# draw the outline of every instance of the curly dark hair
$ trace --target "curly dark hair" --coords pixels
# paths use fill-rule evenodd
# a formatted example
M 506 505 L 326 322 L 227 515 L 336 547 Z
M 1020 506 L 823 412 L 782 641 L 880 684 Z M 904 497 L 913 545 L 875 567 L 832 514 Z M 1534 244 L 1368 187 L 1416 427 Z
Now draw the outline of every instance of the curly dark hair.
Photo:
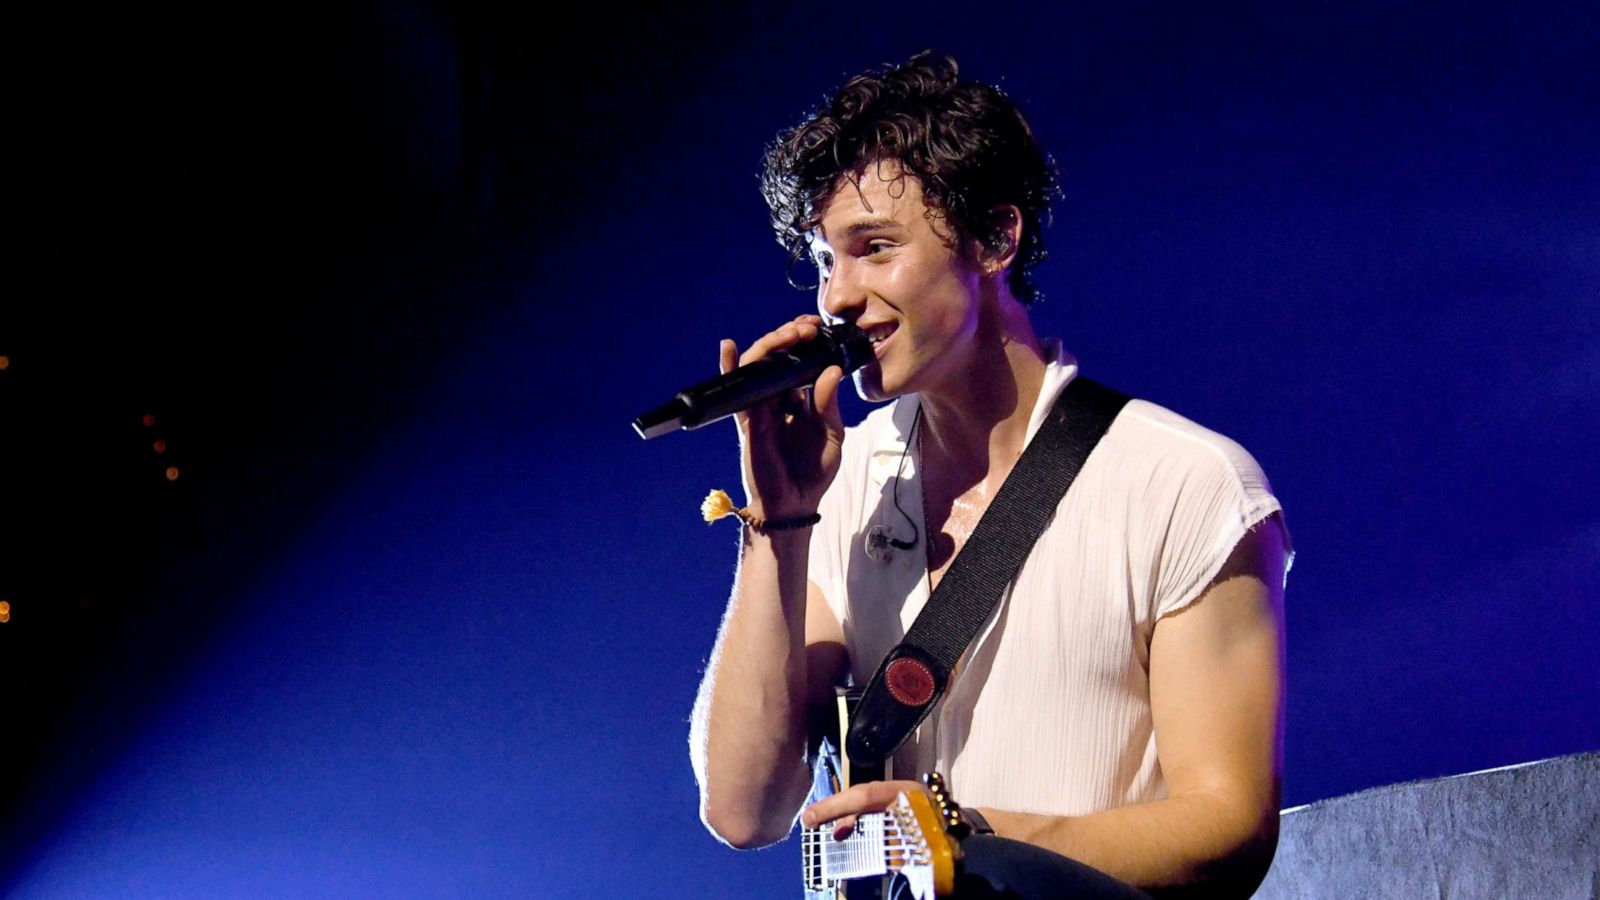
M 1059 191 L 1055 165 L 1039 146 L 1022 112 L 997 86 L 958 80 L 958 64 L 947 54 L 924 50 L 897 66 L 884 66 L 849 79 L 801 124 L 780 134 L 764 155 L 761 184 L 778 240 L 790 252 L 790 271 L 808 250 L 808 235 L 818 226 L 824 206 L 843 179 L 856 180 L 869 164 L 894 161 L 902 173 L 917 176 L 931 214 L 953 224 L 957 238 L 974 237 L 991 250 L 1002 251 L 990 210 L 1002 205 L 1016 205 L 1022 216 L 1021 242 L 1008 276 L 1013 295 L 1026 305 L 1040 297 L 1030 273 L 1046 257 L 1040 228 L 1049 221 L 1049 202 Z

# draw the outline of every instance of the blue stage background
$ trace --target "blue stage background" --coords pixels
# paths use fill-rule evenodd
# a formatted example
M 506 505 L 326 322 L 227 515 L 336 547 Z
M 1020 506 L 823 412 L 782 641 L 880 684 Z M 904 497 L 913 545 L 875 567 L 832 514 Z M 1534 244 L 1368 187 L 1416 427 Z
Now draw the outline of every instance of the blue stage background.
M 30 743 L 14 757 L 3 882 L 16 897 L 797 895 L 797 847 L 737 855 L 699 826 L 686 740 L 688 711 L 728 593 L 736 536 L 698 521 L 703 493 L 739 480 L 731 426 L 640 442 L 630 418 L 714 370 L 717 338 L 746 341 L 812 304 L 789 286 L 755 186 L 761 147 L 848 73 L 935 45 L 1021 101 L 1064 175 L 1035 324 L 1078 355 L 1087 373 L 1235 437 L 1260 459 L 1283 502 L 1299 556 L 1289 581 L 1286 807 L 1389 782 L 1496 766 L 1600 747 L 1600 481 L 1593 444 L 1600 418 L 1600 32 L 1592 6 L 1225 4 L 1221 9 L 1124 5 L 678 8 L 649 15 L 579 9 L 574 27 L 500 7 L 409 1 L 314 11 L 31 12 L 28 208 L 40 221 L 0 381 L 26 422 L 51 423 L 62 404 L 132 421 L 153 408 L 182 425 L 190 453 L 182 479 L 82 516 L 17 548 L 72 543 L 85 570 L 120 560 L 90 591 L 56 589 L 82 574 L 12 555 L 6 648 Z M 56 508 L 12 456 L 6 483 L 40 510 Z

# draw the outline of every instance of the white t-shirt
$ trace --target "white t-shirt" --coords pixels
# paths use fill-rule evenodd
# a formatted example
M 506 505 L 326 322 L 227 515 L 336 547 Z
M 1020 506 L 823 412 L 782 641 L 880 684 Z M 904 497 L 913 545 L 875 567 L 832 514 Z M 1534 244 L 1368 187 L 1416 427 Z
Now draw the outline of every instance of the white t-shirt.
M 1241 446 L 1152 403 L 1134 400 L 1123 409 L 1071 487 L 999 605 L 953 674 L 946 696 L 895 756 L 896 773 L 905 778 L 930 769 L 948 774 L 953 794 L 965 805 L 1058 815 L 1084 814 L 1166 796 L 1152 728 L 1148 678 L 1150 644 L 1155 622 L 1198 598 L 1245 532 L 1281 508 L 1259 466 Z M 846 435 L 840 472 L 821 504 L 822 521 L 812 532 L 809 575 L 844 628 L 855 683 L 866 684 L 887 652 L 902 639 L 929 596 L 919 460 L 905 445 L 919 402 L 914 394 L 875 411 Z M 1078 372 L 1077 362 L 1050 341 L 1050 364 L 1026 434 L 1030 442 L 1061 390 Z M 903 542 L 921 535 L 914 549 L 867 548 L 874 527 Z

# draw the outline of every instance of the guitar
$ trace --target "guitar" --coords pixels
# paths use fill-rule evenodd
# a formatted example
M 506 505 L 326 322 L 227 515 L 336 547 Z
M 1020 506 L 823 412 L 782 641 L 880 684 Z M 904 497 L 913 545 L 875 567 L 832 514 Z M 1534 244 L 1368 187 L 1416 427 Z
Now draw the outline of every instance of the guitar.
M 889 879 L 901 874 L 915 900 L 931 900 L 953 894 L 956 865 L 961 851 L 947 833 L 940 815 L 923 792 L 899 793 L 895 805 L 885 812 L 859 815 L 853 832 L 843 840 L 834 840 L 832 823 L 824 823 L 814 828 L 801 827 L 804 900 L 877 900 L 887 895 Z M 837 718 L 822 739 L 813 772 L 813 782 L 807 806 L 855 784 L 891 778 L 892 761 L 874 768 L 853 767 L 841 749 L 858 690 L 838 689 Z

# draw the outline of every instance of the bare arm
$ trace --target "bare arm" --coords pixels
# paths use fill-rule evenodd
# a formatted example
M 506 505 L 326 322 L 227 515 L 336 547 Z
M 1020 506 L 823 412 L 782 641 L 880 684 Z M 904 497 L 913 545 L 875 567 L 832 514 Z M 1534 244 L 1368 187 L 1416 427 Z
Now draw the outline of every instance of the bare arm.
M 1276 518 L 1243 537 L 1218 575 L 1194 604 L 1159 621 L 1152 637 L 1150 691 L 1157 748 L 1168 791 L 1168 798 L 1083 816 L 1062 817 L 980 809 L 999 835 L 1043 846 L 1149 890 L 1177 895 L 1194 888 L 1209 897 L 1248 897 L 1267 871 L 1277 840 L 1283 674 L 1281 605 L 1284 569 L 1284 538 Z M 911 781 L 860 785 L 809 808 L 804 817 L 809 825 L 887 806 L 897 790 L 920 789 Z M 952 785 L 959 802 L 960 784 Z
M 753 534 L 745 540 L 734 593 L 696 701 L 691 724 L 691 757 L 701 790 L 701 815 L 708 828 L 729 844 L 743 848 L 764 846 L 784 839 L 811 785 L 806 756 L 809 711 L 826 702 L 832 685 L 842 678 L 845 657 L 842 633 L 814 585 L 805 583 L 805 536 L 783 535 L 775 541 Z M 808 592 L 817 602 L 807 603 Z
M 1147 889 L 1204 886 L 1208 896 L 1249 896 L 1265 874 L 1276 846 L 1280 784 L 1283 675 L 1282 606 L 1285 538 L 1275 517 L 1246 535 L 1198 602 L 1158 622 L 1152 639 L 1150 689 L 1157 748 L 1169 796 L 1162 800 L 1080 817 L 1050 817 L 983 810 L 999 834 L 1042 845 Z
M 733 593 L 695 703 L 690 730 L 691 760 L 700 787 L 702 820 L 720 838 L 736 847 L 764 846 L 786 837 L 811 781 L 806 760 L 809 708 L 826 700 L 845 671 L 843 633 L 817 587 L 806 579 L 810 529 L 756 533 L 745 527 Z M 814 409 L 791 399 L 739 417 L 739 426 L 748 508 L 763 518 L 780 519 L 809 515 L 837 470 L 843 430 L 835 398 L 842 373 L 833 368 L 817 382 Z M 772 351 L 816 336 L 817 317 L 805 317 L 758 340 L 739 362 L 744 365 Z M 725 341 L 721 368 L 731 370 L 735 348 Z

